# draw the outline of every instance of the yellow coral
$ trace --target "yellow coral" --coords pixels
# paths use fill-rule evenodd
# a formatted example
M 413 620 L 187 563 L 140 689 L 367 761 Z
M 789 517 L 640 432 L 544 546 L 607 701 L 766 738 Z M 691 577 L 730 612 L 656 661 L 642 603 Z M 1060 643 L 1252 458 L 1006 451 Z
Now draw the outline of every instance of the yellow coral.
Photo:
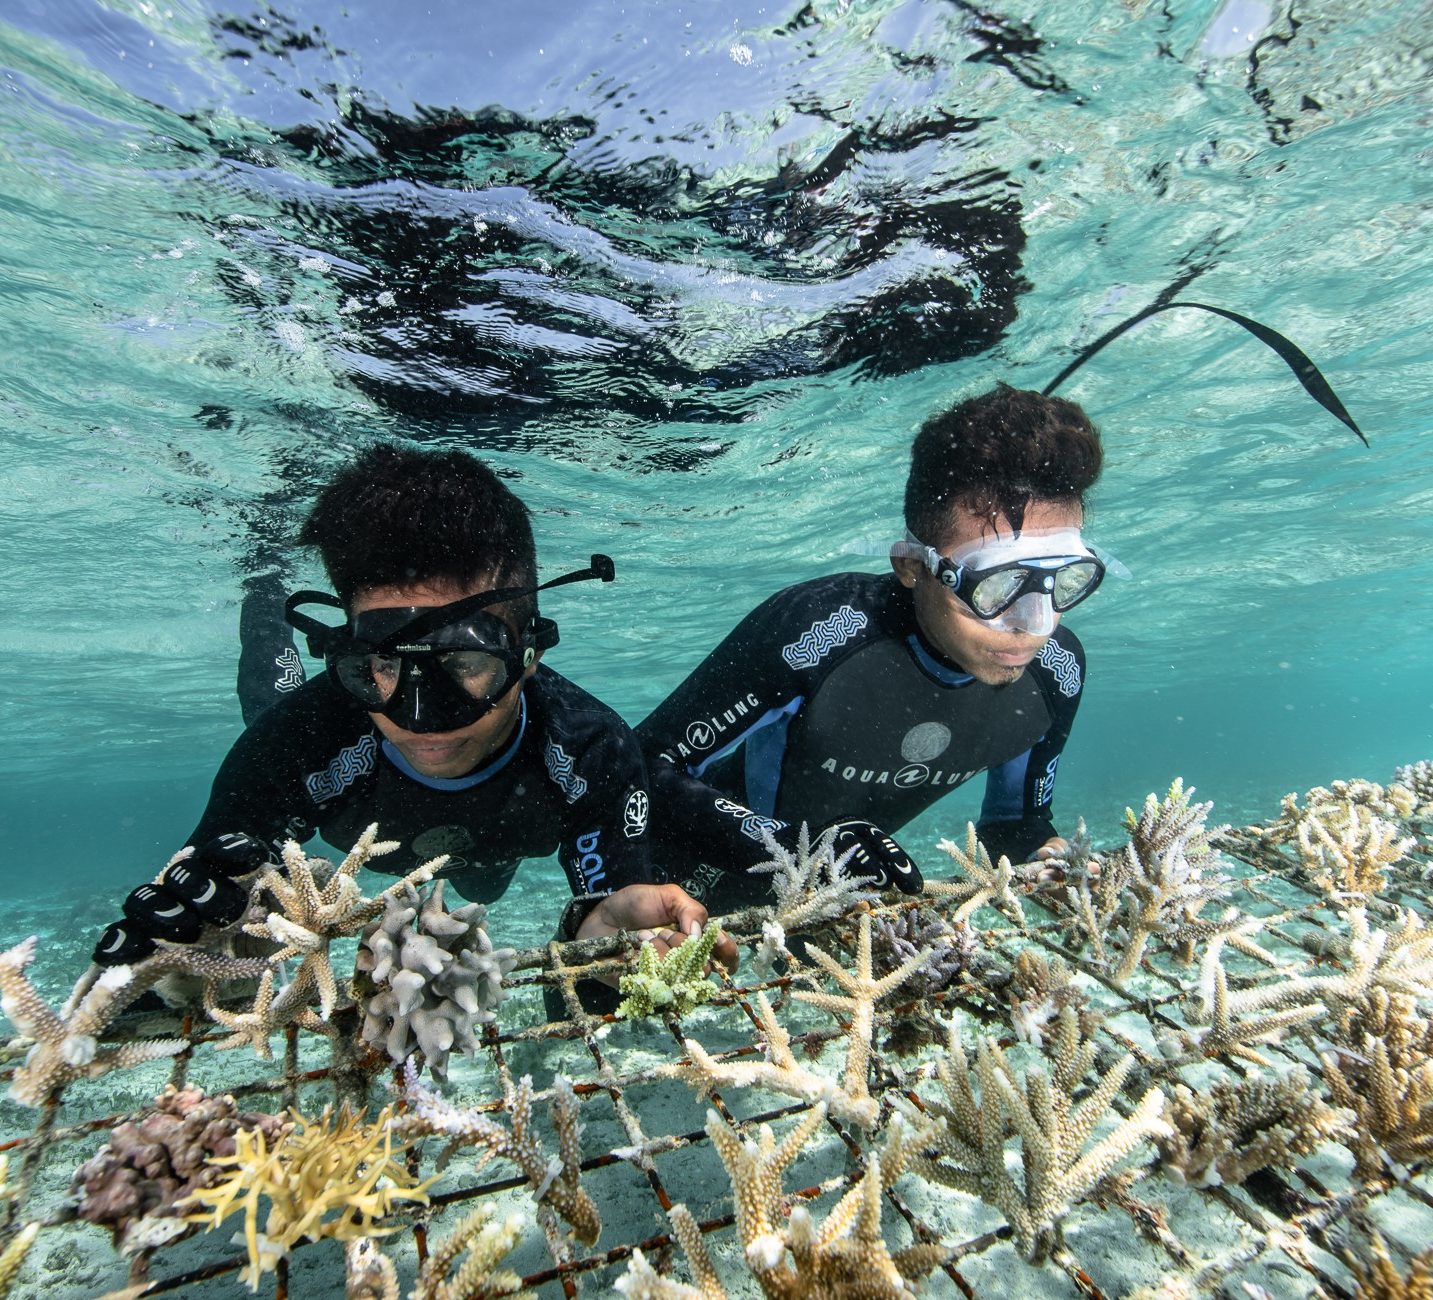
M 392 1231 L 376 1226 L 401 1200 L 427 1204 L 426 1189 L 433 1180 L 418 1183 L 398 1159 L 407 1147 L 394 1144 L 389 1106 L 370 1125 L 344 1105 L 335 1119 L 329 1107 L 316 1121 L 291 1110 L 294 1125 L 270 1149 L 262 1130 L 239 1130 L 234 1155 L 212 1158 L 210 1164 L 233 1171 L 210 1187 L 196 1192 L 184 1204 L 198 1207 L 186 1217 L 215 1228 L 234 1212 L 242 1212 L 249 1263 L 242 1276 L 251 1288 L 302 1238 L 348 1240 Z M 260 1232 L 260 1199 L 269 1200 L 268 1215 Z

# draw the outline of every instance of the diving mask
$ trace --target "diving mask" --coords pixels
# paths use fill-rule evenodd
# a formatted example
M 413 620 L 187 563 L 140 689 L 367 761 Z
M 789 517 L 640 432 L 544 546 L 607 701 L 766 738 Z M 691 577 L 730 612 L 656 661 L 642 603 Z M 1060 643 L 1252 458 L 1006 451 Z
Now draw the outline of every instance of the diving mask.
M 1106 562 L 1085 544 L 1078 529 L 1036 529 L 993 538 L 982 538 L 958 548 L 948 557 L 913 538 L 894 547 L 892 552 L 920 559 L 928 571 L 975 615 L 993 629 L 1043 637 L 1053 633 L 1058 616 L 1083 601 L 1097 589 L 1106 574 Z
M 285 619 L 308 638 L 310 654 L 324 659 L 330 679 L 368 712 L 383 714 L 408 731 L 421 734 L 456 731 L 481 719 L 514 687 L 539 653 L 559 643 L 558 628 L 551 619 L 536 617 L 519 635 L 486 608 L 568 583 L 589 580 L 612 581 L 616 573 L 610 557 L 593 555 L 591 566 L 536 586 L 490 590 L 440 606 L 377 608 L 354 615 L 345 626 L 328 625 L 297 610 L 305 604 L 344 608 L 336 596 L 314 591 L 298 591 L 286 601 Z

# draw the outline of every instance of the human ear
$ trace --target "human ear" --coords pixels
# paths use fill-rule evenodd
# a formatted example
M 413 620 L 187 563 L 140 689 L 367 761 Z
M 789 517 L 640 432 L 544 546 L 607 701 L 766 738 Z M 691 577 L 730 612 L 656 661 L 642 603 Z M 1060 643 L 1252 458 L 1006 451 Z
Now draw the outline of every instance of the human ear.
M 890 561 L 893 571 L 902 585 L 908 589 L 913 589 L 922 570 L 923 566 L 919 560 L 911 557 L 900 557 L 892 556 Z

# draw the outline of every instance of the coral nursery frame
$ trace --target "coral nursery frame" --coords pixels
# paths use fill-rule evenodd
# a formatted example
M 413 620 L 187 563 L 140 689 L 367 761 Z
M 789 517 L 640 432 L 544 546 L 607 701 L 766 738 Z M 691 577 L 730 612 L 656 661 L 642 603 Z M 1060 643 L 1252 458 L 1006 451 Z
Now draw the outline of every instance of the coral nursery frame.
M 1420 1148 L 1402 1160 L 1361 1153 L 1350 1124 L 1238 1182 L 1209 1172 L 1183 1183 L 1158 1176 L 1171 1157 L 1130 1126 L 1150 1088 L 1207 1093 L 1216 1082 L 1300 1068 L 1320 1077 L 1332 1032 L 1310 1008 L 1339 1009 L 1340 980 L 1359 965 L 1358 933 L 1394 931 L 1409 915 L 1433 919 L 1433 810 L 1423 763 L 1410 771 L 1425 783 L 1415 803 L 1391 810 L 1366 782 L 1287 800 L 1280 818 L 1240 830 L 1204 831 L 1178 784 L 1163 805 L 1195 866 L 1185 897 L 1222 876 L 1221 888 L 1152 920 L 1146 935 L 1124 913 L 1123 960 L 1100 961 L 1078 937 L 1080 900 L 1033 869 L 994 868 L 974 845 L 952 846 L 958 884 L 913 900 L 889 895 L 836 918 L 786 912 L 787 924 L 774 932 L 771 909 L 750 909 L 723 922 L 747 953 L 735 978 L 716 972 L 717 995 L 700 1007 L 629 1023 L 582 1010 L 577 980 L 632 969 L 638 945 L 627 937 L 534 947 L 516 956 L 502 1009 L 442 1091 L 471 1114 L 509 1119 L 522 1075 L 534 1075 L 533 1112 L 543 1114 L 570 1077 L 582 1120 L 580 1179 L 609 1224 L 593 1246 L 532 1198 L 532 1180 L 507 1160 L 490 1164 L 462 1147 L 444 1164 L 442 1135 L 422 1137 L 403 1158 L 431 1184 L 426 1205 L 398 1205 L 386 1223 L 404 1230 L 379 1242 L 410 1278 L 439 1235 L 477 1202 L 527 1210 L 529 1239 L 506 1263 L 534 1295 L 607 1294 L 628 1271 L 690 1280 L 622 1284 L 641 1295 L 762 1295 L 745 1266 L 756 1252 L 727 1182 L 731 1162 L 757 1151 L 763 1124 L 781 1141 L 804 1124 L 810 1140 L 785 1154 L 779 1211 L 803 1223 L 836 1213 L 875 1214 L 892 1252 L 925 1253 L 918 1290 L 937 1295 L 1052 1294 L 1056 1269 L 1071 1292 L 1090 1297 L 1135 1293 L 1135 1279 L 1167 1279 L 1146 1294 L 1354 1295 L 1380 1253 L 1402 1265 L 1433 1233 L 1433 1194 Z M 1129 1132 L 1131 1155 L 1102 1169 L 1034 1250 L 993 1203 L 911 1168 L 878 1188 L 866 1175 L 891 1152 L 892 1123 L 917 1124 L 946 1110 L 936 1063 L 958 1061 L 976 1077 L 974 1042 L 985 1035 L 992 1061 L 1042 1062 L 1078 1004 L 1086 1096 L 1117 1072 L 1098 1132 Z M 214 1053 L 225 1034 L 196 1011 L 125 1017 L 103 1042 L 175 1032 L 187 1044 L 174 1058 L 141 1064 L 122 1077 L 140 1092 L 195 1083 L 259 1109 L 309 1108 L 367 1085 L 379 1106 L 391 1066 L 375 1054 L 328 1062 L 326 1043 L 292 1022 L 280 1031 L 282 1061 L 262 1066 L 248 1052 Z M 8 1107 L 9 1225 L 39 1221 L 40 1242 L 98 1230 L 77 1221 L 62 1193 L 66 1175 L 132 1112 L 111 1114 L 114 1075 L 76 1081 L 45 1101 L 30 1132 L 17 1127 L 28 1113 Z M 873 1005 L 856 992 L 870 930 L 914 912 L 969 920 L 970 959 L 946 988 L 903 999 L 898 986 Z M 247 1261 L 209 1235 L 139 1256 L 111 1288 L 126 1298 L 169 1294 L 239 1272 Z M 272 1273 L 274 1295 L 321 1293 L 291 1280 L 299 1269 L 336 1268 L 323 1293 L 336 1295 L 343 1264 L 303 1244 Z M 906 1055 L 885 1046 L 934 1012 L 956 1014 L 967 1052 L 956 1056 L 938 1036 Z M 773 1091 L 759 1067 L 781 1057 L 772 1040 L 785 1033 L 789 1059 L 816 1081 L 806 1093 Z M 788 956 L 809 940 L 828 960 L 756 971 L 750 957 L 775 935 Z M 1360 809 L 1376 805 L 1387 834 L 1383 857 L 1354 862 Z M 1031 953 L 1063 965 L 1079 995 L 1065 1000 L 1028 982 Z M 1401 968 L 1425 1016 L 1428 948 L 1415 939 Z M 851 1036 L 871 1039 L 860 1080 L 852 1077 Z M 418 1096 L 399 1070 L 393 1085 L 400 1114 Z M 549 1020 L 543 996 L 555 990 L 564 1014 Z M 13 1040 L 0 1055 L 12 1062 L 28 1044 Z M 995 1090 L 997 1067 L 986 1065 L 986 1092 Z

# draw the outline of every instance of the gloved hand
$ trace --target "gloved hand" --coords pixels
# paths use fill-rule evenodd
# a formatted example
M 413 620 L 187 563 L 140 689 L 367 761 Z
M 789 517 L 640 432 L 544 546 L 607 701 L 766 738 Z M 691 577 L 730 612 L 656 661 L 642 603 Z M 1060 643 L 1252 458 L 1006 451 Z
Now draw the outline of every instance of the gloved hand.
M 861 819 L 844 819 L 827 824 L 821 831 L 821 835 L 834 829 L 833 850 L 837 859 L 851 851 L 845 870 L 854 877 L 869 879 L 875 889 L 895 888 L 906 894 L 919 894 L 923 888 L 923 877 L 913 860 L 890 836 L 868 821 Z
M 125 916 L 105 929 L 93 953 L 94 962 L 102 966 L 131 964 L 157 951 L 156 939 L 181 944 L 195 943 L 206 925 L 222 928 L 236 922 L 248 906 L 249 890 L 235 881 L 274 862 L 269 845 L 243 833 L 223 835 L 166 868 L 158 882 L 137 887 L 126 898 L 121 908 Z

